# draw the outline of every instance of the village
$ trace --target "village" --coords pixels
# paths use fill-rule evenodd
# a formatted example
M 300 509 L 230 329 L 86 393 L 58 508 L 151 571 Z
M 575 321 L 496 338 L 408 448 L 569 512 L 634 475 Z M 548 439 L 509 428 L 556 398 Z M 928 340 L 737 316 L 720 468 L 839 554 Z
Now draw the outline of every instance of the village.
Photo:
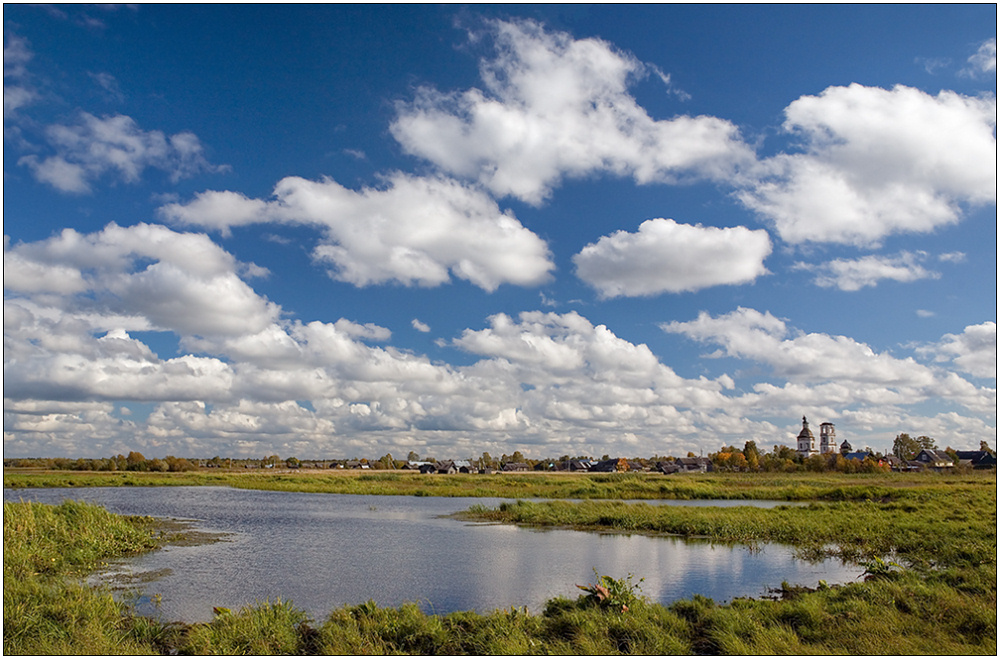
M 963 471 L 996 469 L 996 452 L 983 440 L 978 450 L 939 449 L 932 438 L 924 436 L 913 438 L 904 433 L 896 436 L 891 451 L 879 452 L 868 447 L 858 451 L 846 440 L 838 444 L 834 423 L 821 423 L 818 443 L 804 416 L 802 427 L 795 440 L 796 449 L 777 443 L 769 452 L 761 451 L 753 440 L 745 442 L 743 449 L 728 445 L 706 456 L 689 452 L 685 457 L 663 456 L 626 458 L 604 455 L 599 458 L 563 455 L 556 459 L 530 459 L 518 451 L 495 458 L 485 451 L 479 458 L 453 459 L 422 458 L 414 451 L 409 452 L 406 459 L 396 459 L 389 453 L 377 459 L 303 459 L 273 455 L 262 458 L 179 458 L 172 456 L 148 459 L 137 451 L 101 459 L 39 458 L 4 459 L 4 467 L 94 471 L 132 471 L 177 472 L 201 469 L 263 469 L 289 472 L 299 470 L 393 470 L 435 474 L 486 474 L 540 472 L 581 473 L 660 473 L 665 475 L 718 472 L 825 472 L 860 473 L 926 471 Z

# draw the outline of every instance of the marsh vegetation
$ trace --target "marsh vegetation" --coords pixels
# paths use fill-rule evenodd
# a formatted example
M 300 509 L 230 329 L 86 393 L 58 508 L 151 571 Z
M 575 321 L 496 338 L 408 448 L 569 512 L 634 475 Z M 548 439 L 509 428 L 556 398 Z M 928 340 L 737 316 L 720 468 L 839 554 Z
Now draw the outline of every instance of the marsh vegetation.
M 600 575 L 579 598 L 554 598 L 538 614 L 519 609 L 428 615 L 415 604 L 384 608 L 371 601 L 340 608 L 315 621 L 289 601 L 271 600 L 236 611 L 219 610 L 209 623 L 165 623 L 133 615 L 127 603 L 116 602 L 107 592 L 80 586 L 77 578 L 108 556 L 150 549 L 163 540 L 149 518 L 123 518 L 85 504 L 4 504 L 4 649 L 6 654 L 126 654 L 174 652 L 202 654 L 620 654 L 710 653 L 715 654 L 996 654 L 996 478 L 993 474 L 937 475 L 815 476 L 714 475 L 682 478 L 548 477 L 536 481 L 544 499 L 554 490 L 574 499 L 624 498 L 760 498 L 811 501 L 810 505 L 764 509 L 700 507 L 679 508 L 617 502 L 530 501 L 467 511 L 468 516 L 508 523 L 699 536 L 746 543 L 778 541 L 796 545 L 806 552 L 835 552 L 864 562 L 857 582 L 841 586 L 783 584 L 773 597 L 720 603 L 698 596 L 664 605 L 646 601 L 637 582 L 620 575 Z M 468 477 L 484 490 L 519 486 L 522 498 L 537 493 L 524 482 L 531 477 L 498 476 L 494 482 Z M 376 486 L 401 493 L 409 479 L 369 480 L 353 477 L 353 487 Z M 460 491 L 469 485 L 462 477 L 437 478 L 441 491 Z M 613 607 L 594 595 L 597 584 L 617 593 Z M 310 487 L 345 487 L 344 482 L 320 480 Z M 271 484 L 290 488 L 288 481 L 274 480 Z M 301 486 L 312 479 L 295 476 Z

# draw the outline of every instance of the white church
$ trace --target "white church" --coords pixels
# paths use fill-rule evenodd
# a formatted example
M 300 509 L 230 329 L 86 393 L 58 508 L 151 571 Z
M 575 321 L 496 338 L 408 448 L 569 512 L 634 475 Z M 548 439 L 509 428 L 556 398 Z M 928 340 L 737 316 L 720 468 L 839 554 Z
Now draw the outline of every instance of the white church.
M 812 455 L 833 453 L 837 452 L 838 448 L 836 444 L 836 435 L 833 423 L 825 422 L 820 425 L 820 438 L 819 449 L 817 450 L 815 437 L 809 427 L 807 419 L 803 415 L 802 424 L 802 428 L 797 437 L 797 453 L 804 458 L 806 458 Z

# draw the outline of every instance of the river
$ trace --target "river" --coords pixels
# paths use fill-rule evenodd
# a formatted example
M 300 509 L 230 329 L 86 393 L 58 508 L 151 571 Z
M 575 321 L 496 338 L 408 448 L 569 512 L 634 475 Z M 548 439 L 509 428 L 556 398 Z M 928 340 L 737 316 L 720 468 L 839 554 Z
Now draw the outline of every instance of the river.
M 69 498 L 100 504 L 112 512 L 189 520 L 197 531 L 219 535 L 219 542 L 173 546 L 116 562 L 92 580 L 141 589 L 135 601 L 139 614 L 190 622 L 211 620 L 213 607 L 239 608 L 266 599 L 290 600 L 318 621 L 336 607 L 373 600 L 382 607 L 417 601 L 428 614 L 472 609 L 482 612 L 514 606 L 540 611 L 548 599 L 558 596 L 576 597 L 582 593 L 574 585 L 594 582 L 594 570 L 619 579 L 633 573 L 647 599 L 664 603 L 701 594 L 721 602 L 742 596 L 758 597 L 786 582 L 814 587 L 820 579 L 832 584 L 856 580 L 862 569 L 833 560 L 816 563 L 796 559 L 792 547 L 771 544 L 755 549 L 680 538 L 558 530 L 535 530 L 504 525 L 466 523 L 445 516 L 477 504 L 496 506 L 502 499 L 348 495 L 275 492 L 216 487 L 108 487 L 4 490 L 4 501 L 30 500 L 54 504 Z M 660 501 L 665 505 L 778 505 L 774 502 Z

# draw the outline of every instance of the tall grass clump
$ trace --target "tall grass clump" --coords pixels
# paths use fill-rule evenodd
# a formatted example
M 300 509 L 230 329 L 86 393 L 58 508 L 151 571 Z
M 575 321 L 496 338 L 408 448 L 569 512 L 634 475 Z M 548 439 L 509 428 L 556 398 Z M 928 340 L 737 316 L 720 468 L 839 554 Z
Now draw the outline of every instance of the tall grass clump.
M 181 654 L 208 655 L 290 655 L 307 654 L 312 635 L 307 633 L 309 620 L 307 615 L 290 603 L 279 599 L 273 602 L 267 601 L 242 609 L 235 613 L 225 609 L 218 609 L 211 623 L 192 626 L 178 648 Z
M 4 653 L 46 655 L 87 654 L 156 654 L 155 639 L 161 634 L 157 625 L 134 619 L 126 605 L 116 602 L 109 593 L 84 586 L 75 578 L 94 568 L 103 558 L 152 549 L 159 542 L 151 519 L 116 516 L 99 507 L 79 502 L 68 501 L 58 506 L 21 502 L 4 504 Z

